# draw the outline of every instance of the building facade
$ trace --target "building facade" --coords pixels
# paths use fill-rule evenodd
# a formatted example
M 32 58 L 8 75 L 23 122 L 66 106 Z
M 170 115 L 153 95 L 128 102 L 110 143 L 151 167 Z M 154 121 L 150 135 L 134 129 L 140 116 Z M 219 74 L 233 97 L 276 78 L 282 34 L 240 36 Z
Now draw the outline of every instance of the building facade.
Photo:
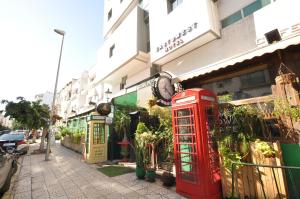
M 53 98 L 53 93 L 52 93 L 48 91 L 47 92 L 35 95 L 35 100 L 38 101 L 38 100 L 41 101 L 42 104 L 45 104 L 49 106 L 50 107 L 51 107 Z
M 96 64 L 88 71 L 83 73 L 81 78 L 72 84 L 71 91 L 67 85 L 61 92 L 62 97 L 66 94 L 73 96 L 65 102 L 61 100 L 61 113 L 67 112 L 68 117 L 82 114 L 94 108 L 91 104 L 109 101 L 113 98 L 116 103 L 127 104 L 134 104 L 138 106 L 146 106 L 148 99 L 152 98 L 151 84 L 156 77 L 152 76 L 161 71 L 170 73 L 174 81 L 182 84 L 184 88 L 202 87 L 212 90 L 219 96 L 230 94 L 234 101 L 263 97 L 271 95 L 273 85 L 280 65 L 285 65 L 299 77 L 300 51 L 300 15 L 297 10 L 300 2 L 293 0 L 231 0 L 172 0 L 156 1 L 126 0 L 120 1 L 104 0 L 104 17 L 103 36 L 105 40 L 99 50 Z M 106 93 L 113 92 L 109 98 Z

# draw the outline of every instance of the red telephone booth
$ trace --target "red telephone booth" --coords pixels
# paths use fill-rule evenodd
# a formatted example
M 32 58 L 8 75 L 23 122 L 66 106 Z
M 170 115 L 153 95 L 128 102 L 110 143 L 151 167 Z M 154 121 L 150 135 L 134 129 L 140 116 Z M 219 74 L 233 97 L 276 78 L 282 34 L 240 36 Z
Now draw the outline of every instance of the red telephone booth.
M 193 199 L 203 199 L 207 198 L 212 199 L 218 199 L 222 198 L 221 183 L 219 164 L 219 157 L 217 149 L 217 144 L 213 134 L 218 132 L 218 110 L 217 97 L 210 91 L 203 89 L 188 89 L 172 97 L 172 117 L 174 141 L 174 151 L 176 170 L 176 192 Z

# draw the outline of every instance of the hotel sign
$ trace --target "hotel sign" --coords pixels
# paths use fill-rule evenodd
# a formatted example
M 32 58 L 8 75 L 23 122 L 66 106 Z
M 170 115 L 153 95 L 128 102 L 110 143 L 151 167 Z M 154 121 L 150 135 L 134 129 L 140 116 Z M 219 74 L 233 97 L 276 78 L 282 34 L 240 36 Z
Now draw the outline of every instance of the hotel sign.
M 195 22 L 178 33 L 171 38 L 168 39 L 168 40 L 156 47 L 156 52 L 158 53 L 162 51 L 163 51 L 166 53 L 167 53 L 180 46 L 185 43 L 184 39 L 185 39 L 187 35 L 188 35 L 194 30 L 198 28 L 198 24 L 199 23 Z

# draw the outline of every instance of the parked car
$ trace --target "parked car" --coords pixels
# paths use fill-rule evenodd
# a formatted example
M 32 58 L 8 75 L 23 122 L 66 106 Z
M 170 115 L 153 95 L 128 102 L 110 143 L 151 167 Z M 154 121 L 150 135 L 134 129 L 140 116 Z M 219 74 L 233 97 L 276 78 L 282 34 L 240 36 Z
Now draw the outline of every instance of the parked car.
M 8 130 L 2 130 L 1 132 L 0 130 L 0 135 L 7 134 L 5 133 L 10 133 L 12 131 Z
M 15 154 L 11 154 L 6 152 L 0 147 L 0 199 L 4 192 L 5 192 L 9 189 L 10 185 L 10 182 L 12 177 L 17 170 L 17 160 Z
M 15 132 L 11 132 L 11 133 L 1 135 L 0 138 L 0 147 L 7 152 L 7 149 L 13 149 L 17 151 L 17 152 L 21 154 L 25 154 L 28 152 L 29 146 L 26 142 L 24 133 Z

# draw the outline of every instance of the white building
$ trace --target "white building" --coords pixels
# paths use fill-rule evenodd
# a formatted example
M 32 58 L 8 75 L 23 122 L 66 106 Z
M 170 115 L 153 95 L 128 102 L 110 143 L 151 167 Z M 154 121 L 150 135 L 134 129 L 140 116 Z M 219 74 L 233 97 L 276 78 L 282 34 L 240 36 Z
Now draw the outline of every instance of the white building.
M 52 93 L 48 91 L 47 92 L 35 95 L 35 101 L 36 101 L 40 100 L 42 104 L 45 104 L 49 106 L 50 107 L 51 107 L 53 98 L 53 93 Z
M 151 82 L 154 74 L 160 71 L 166 71 L 171 74 L 174 80 L 181 83 L 184 88 L 201 87 L 211 89 L 218 95 L 231 94 L 234 100 L 239 100 L 270 95 L 272 92 L 271 88 L 280 63 L 283 62 L 299 76 L 300 52 L 300 13 L 298 9 L 300 1 L 290 0 L 180 0 L 151 1 L 131 0 L 117 1 L 105 0 L 103 33 L 105 40 L 98 53 L 97 64 L 88 71 L 83 73 L 78 85 L 72 84 L 71 99 L 61 110 L 75 111 L 77 115 L 93 108 L 90 102 L 98 103 L 107 101 L 106 90 L 112 91 L 112 97 L 116 103 L 133 104 L 140 106 L 146 106 L 146 101 L 152 97 Z
M 235 100 L 262 96 L 271 94 L 271 86 L 274 82 L 274 78 L 279 66 L 282 61 L 299 76 L 299 55 L 299 46 L 292 46 L 300 43 L 300 14 L 297 10 L 300 2 L 292 0 L 242 0 L 238 1 L 232 0 L 220 0 L 216 1 L 208 0 L 199 1 L 195 0 L 184 1 L 180 0 L 169 0 L 167 1 L 151 1 L 149 8 L 151 52 L 151 62 L 161 66 L 162 71 L 168 71 L 183 84 L 184 88 L 203 87 L 215 91 L 218 95 L 231 94 Z M 281 49 L 282 60 L 279 60 L 278 53 L 274 51 Z M 279 39 L 275 36 L 279 32 Z M 267 42 L 267 38 L 273 41 Z
M 136 98 L 137 94 L 135 89 L 126 89 L 140 81 L 141 81 L 150 76 L 150 62 L 149 50 L 150 46 L 148 12 L 142 8 L 145 7 L 141 1 L 135 0 L 111 1 L 107 0 L 104 3 L 104 14 L 105 12 L 104 20 L 103 33 L 105 40 L 103 45 L 99 51 L 97 64 L 95 68 L 96 70 L 96 85 L 101 84 L 102 86 L 102 95 L 106 95 L 103 93 L 109 89 L 112 91 L 112 97 L 124 96 L 125 98 L 131 95 L 131 98 Z M 129 95 L 124 95 L 129 93 Z M 134 100 L 136 104 L 136 99 Z

